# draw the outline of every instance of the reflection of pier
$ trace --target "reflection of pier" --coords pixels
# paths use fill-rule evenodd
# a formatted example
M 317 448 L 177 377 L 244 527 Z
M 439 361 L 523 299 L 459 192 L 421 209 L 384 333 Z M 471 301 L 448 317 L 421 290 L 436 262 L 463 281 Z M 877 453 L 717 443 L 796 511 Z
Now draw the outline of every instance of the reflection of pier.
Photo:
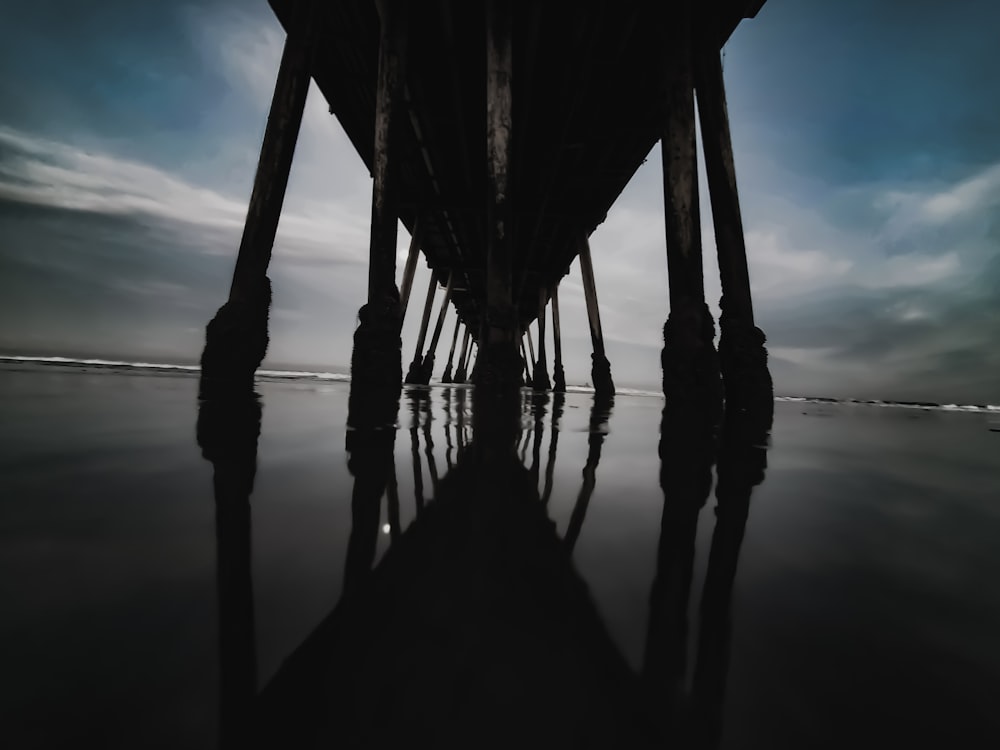
M 219 614 L 220 706 L 220 748 L 244 748 L 252 736 L 250 729 L 257 684 L 254 607 L 251 568 L 251 523 L 250 500 L 256 472 L 257 446 L 261 417 L 261 405 L 255 397 L 202 403 L 199 413 L 197 438 L 204 457 L 212 462 L 214 470 L 213 486 L 216 505 L 217 591 Z
M 219 524 L 219 580 L 223 744 L 253 741 L 273 745 L 414 743 L 446 746 L 502 722 L 494 744 L 513 743 L 529 726 L 556 745 L 652 747 L 669 738 L 708 747 L 718 742 L 729 647 L 729 602 L 752 488 L 763 478 L 766 423 L 755 422 L 745 410 L 729 410 L 717 444 L 714 427 L 696 412 L 665 409 L 661 437 L 663 520 L 643 671 L 634 675 L 610 638 L 570 558 L 597 485 L 602 445 L 613 438 L 611 405 L 596 399 L 592 405 L 582 481 L 567 530 L 560 539 L 549 519 L 545 499 L 551 495 L 565 395 L 537 395 L 525 402 L 449 388 L 442 409 L 434 395 L 419 387 L 407 392 L 402 411 L 391 393 L 365 413 L 356 399 L 348 441 L 353 482 L 352 519 L 342 599 L 258 696 L 255 692 L 252 593 L 250 583 L 249 512 L 260 412 L 225 410 L 203 401 L 198 434 L 206 457 L 213 461 Z M 711 489 L 711 469 L 717 457 L 717 505 L 708 574 L 702 597 L 697 656 L 690 688 L 686 687 L 687 607 L 697 516 Z M 448 466 L 430 493 L 416 481 L 413 497 L 399 497 L 396 476 L 411 462 L 415 478 L 427 467 Z M 382 501 L 390 530 L 388 552 L 375 564 Z M 409 527 L 400 528 L 400 504 L 423 505 Z M 409 435 L 409 446 L 396 455 L 395 416 L 404 413 L 401 435 Z M 466 399 L 474 397 L 476 428 L 469 435 Z M 444 428 L 445 443 L 430 440 L 432 417 Z

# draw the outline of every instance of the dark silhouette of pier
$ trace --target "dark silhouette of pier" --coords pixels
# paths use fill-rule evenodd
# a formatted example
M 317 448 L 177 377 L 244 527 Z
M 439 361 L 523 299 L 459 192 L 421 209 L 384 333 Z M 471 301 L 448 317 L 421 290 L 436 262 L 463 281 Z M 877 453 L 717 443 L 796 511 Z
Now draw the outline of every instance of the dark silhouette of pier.
M 761 481 L 773 401 L 763 333 L 755 326 L 719 50 L 743 19 L 757 14 L 763 0 L 735 0 L 576 4 L 542 3 L 271 0 L 287 36 L 229 299 L 209 325 L 202 366 L 199 442 L 215 468 L 222 648 L 222 741 L 227 746 L 496 746 L 608 747 L 713 746 L 719 742 L 728 658 L 729 603 L 752 487 Z M 266 354 L 270 285 L 266 274 L 308 86 L 313 78 L 373 177 L 369 285 L 354 338 L 346 445 L 354 478 L 342 599 L 259 694 L 254 692 L 252 588 L 249 584 L 249 504 L 260 410 L 253 396 L 253 372 Z M 571 559 L 593 499 L 615 388 L 604 342 L 590 242 L 620 192 L 658 141 L 662 146 L 670 315 L 663 327 L 663 411 L 660 445 L 663 522 L 643 667 L 636 674 L 620 655 Z M 581 483 L 567 529 L 560 537 L 547 515 L 565 396 L 557 287 L 579 257 L 592 345 L 594 399 Z M 697 517 L 711 490 L 713 465 L 717 474 L 717 519 L 701 606 L 694 676 L 687 680 L 687 612 Z M 720 346 L 704 295 L 695 133 L 700 122 L 723 293 Z M 454 390 L 462 406 L 447 415 L 443 466 L 430 439 L 428 391 L 449 305 L 458 312 L 441 381 L 476 386 Z M 400 331 L 413 294 L 414 269 L 421 253 L 433 273 L 422 303 L 418 342 L 405 372 L 406 400 L 399 402 L 405 373 Z M 409 410 L 415 521 L 401 528 L 396 425 L 401 409 Z M 412 235 L 408 257 L 398 280 L 395 255 L 399 221 Z M 375 565 L 382 517 L 388 522 L 390 551 Z
M 715 405 L 663 410 L 660 443 L 663 518 L 641 671 L 633 672 L 616 646 L 571 558 L 597 484 L 600 458 L 614 404 L 597 396 L 592 401 L 587 456 L 562 455 L 561 461 L 582 461 L 580 488 L 565 532 L 560 537 L 547 512 L 564 396 L 458 389 L 447 401 L 443 477 L 437 474 L 427 392 L 417 387 L 396 398 L 354 403 L 348 437 L 352 519 L 341 599 L 261 690 L 257 690 L 250 542 L 250 511 L 261 410 L 257 399 L 202 400 L 197 439 L 215 469 L 220 633 L 220 739 L 222 747 L 394 747 L 404 743 L 430 747 L 509 747 L 514 744 L 550 747 L 714 747 L 721 735 L 731 622 L 730 600 L 752 489 L 763 480 L 770 415 L 731 407 L 720 421 Z M 697 654 L 688 671 L 688 612 L 697 520 L 712 487 L 713 466 L 716 473 L 716 521 L 698 619 Z M 401 498 L 396 485 L 397 471 L 414 471 L 414 496 Z M 375 564 L 382 518 L 390 525 L 388 552 Z M 411 466 L 395 458 L 395 440 L 409 435 Z M 414 502 L 417 514 L 405 529 L 399 526 L 400 503 Z M 399 410 L 410 410 L 410 430 L 395 429 Z M 473 398 L 470 423 L 464 398 Z M 420 481 L 426 463 L 429 482 Z
M 731 401 L 769 388 L 762 333 L 755 327 L 719 49 L 744 19 L 756 16 L 764 0 L 724 0 L 618 3 L 515 3 L 510 0 L 407 2 L 403 0 L 269 0 L 287 35 L 228 301 L 209 326 L 203 360 L 203 394 L 252 389 L 253 372 L 266 352 L 270 286 L 266 275 L 310 79 L 315 81 L 373 179 L 368 287 L 354 340 L 352 375 L 368 384 L 398 390 L 405 374 L 399 331 L 411 300 L 415 266 L 421 253 L 432 272 L 423 307 L 418 345 L 405 371 L 406 383 L 428 383 L 434 373 L 446 310 L 453 305 L 460 323 L 452 333 L 442 380 L 508 388 L 527 384 L 539 391 L 565 389 L 557 287 L 579 257 L 592 343 L 592 383 L 603 398 L 615 392 L 602 329 L 590 246 L 613 203 L 655 145 L 661 143 L 670 316 L 665 326 L 665 388 L 719 388 L 720 373 Z M 718 356 L 704 293 L 695 122 L 700 126 L 724 300 Z M 397 279 L 396 244 L 399 221 L 412 235 L 408 258 Z M 537 320 L 537 355 L 528 327 Z

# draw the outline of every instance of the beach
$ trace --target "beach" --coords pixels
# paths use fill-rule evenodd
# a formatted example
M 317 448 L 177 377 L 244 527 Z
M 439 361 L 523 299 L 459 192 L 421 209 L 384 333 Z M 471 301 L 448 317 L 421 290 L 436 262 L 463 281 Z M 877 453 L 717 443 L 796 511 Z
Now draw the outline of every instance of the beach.
M 352 526 L 353 477 L 345 448 L 349 383 L 277 378 L 258 382 L 262 415 L 249 503 L 249 562 L 242 600 L 253 624 L 220 626 L 222 563 L 212 468 L 197 440 L 197 379 L 189 373 L 7 362 L 0 366 L 0 585 L 6 612 L 0 623 L 5 669 L 0 696 L 9 747 L 97 746 L 112 747 L 216 747 L 225 688 L 220 673 L 226 633 L 242 633 L 245 676 L 262 692 L 284 663 L 341 599 Z M 778 401 L 762 480 L 753 488 L 727 609 L 718 722 L 721 748 L 882 747 L 918 742 L 971 747 L 1000 735 L 994 690 L 1000 676 L 1000 547 L 1000 466 L 995 412 L 881 407 L 877 405 Z M 595 411 L 588 392 L 533 400 L 525 393 L 516 453 L 537 488 L 558 539 L 567 540 L 572 564 L 625 666 L 639 674 L 645 665 L 665 501 L 658 450 L 663 397 L 619 394 L 611 408 Z M 396 496 L 380 506 L 376 564 L 428 507 L 473 436 L 472 388 L 438 386 L 403 390 L 392 445 Z M 698 512 L 683 642 L 675 645 L 691 680 L 701 661 L 699 615 L 716 518 L 714 492 Z

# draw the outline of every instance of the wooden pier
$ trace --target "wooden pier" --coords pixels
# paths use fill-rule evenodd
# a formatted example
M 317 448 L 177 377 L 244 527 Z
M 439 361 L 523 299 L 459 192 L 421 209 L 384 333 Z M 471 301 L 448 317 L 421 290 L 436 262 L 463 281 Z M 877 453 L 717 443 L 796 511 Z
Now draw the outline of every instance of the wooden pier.
M 399 334 L 420 252 L 433 273 L 418 344 L 406 381 L 429 382 L 447 305 L 454 306 L 465 333 L 453 332 L 449 366 L 459 337 L 463 343 L 454 374 L 469 377 L 463 355 L 477 345 L 476 383 L 504 387 L 522 384 L 521 334 L 539 320 L 539 353 L 526 365 L 535 389 L 565 388 L 556 290 L 575 258 L 580 257 L 593 349 L 592 382 L 600 395 L 613 395 L 614 386 L 605 350 L 590 252 L 591 239 L 624 187 L 658 142 L 662 144 L 670 316 L 665 329 L 665 388 L 716 387 L 720 361 L 728 397 L 740 398 L 739 382 L 762 379 L 763 334 L 755 328 L 719 50 L 743 19 L 756 16 L 765 0 L 675 0 L 671 2 L 515 3 L 508 0 L 413 2 L 402 0 L 269 0 L 287 35 L 229 300 L 210 327 L 203 362 L 203 392 L 245 389 L 264 354 L 269 287 L 266 274 L 310 77 L 316 83 L 373 179 L 368 291 L 355 340 L 351 374 L 371 385 L 398 389 L 404 377 Z M 695 133 L 697 115 L 700 121 L 724 299 L 720 356 L 715 356 L 714 327 L 704 297 Z M 397 280 L 396 249 L 399 220 L 413 236 L 408 261 Z M 437 285 L 447 287 L 428 350 L 424 346 Z M 548 371 L 548 339 L 554 343 L 552 379 Z M 552 300 L 550 337 L 544 321 Z

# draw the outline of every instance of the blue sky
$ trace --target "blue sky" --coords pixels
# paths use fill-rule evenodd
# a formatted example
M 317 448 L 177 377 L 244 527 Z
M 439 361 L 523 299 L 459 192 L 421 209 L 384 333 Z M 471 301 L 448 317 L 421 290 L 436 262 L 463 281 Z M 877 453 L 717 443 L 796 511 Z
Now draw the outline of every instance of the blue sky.
M 1000 4 L 986 0 L 888 2 L 884 0 L 769 0 L 755 20 L 744 22 L 725 49 L 725 71 L 757 316 L 767 334 L 777 390 L 786 394 L 1000 403 L 1000 88 L 993 77 L 1000 68 Z M 0 352 L 86 355 L 193 362 L 200 355 L 204 326 L 226 295 L 284 35 L 263 0 L 154 3 L 40 0 L 4 4 L 0 48 Z M 312 88 L 271 269 L 275 292 L 270 363 L 324 367 L 346 366 L 355 319 L 365 288 L 370 178 L 316 88 Z M 661 328 L 668 311 L 659 152 L 656 148 L 591 241 L 608 352 L 619 385 L 656 386 Z M 560 289 L 569 380 L 589 378 L 589 340 L 577 265 Z M 708 199 L 702 201 L 708 298 L 719 296 Z M 412 310 L 404 330 L 404 360 L 412 357 L 417 316 Z M 428 273 L 421 263 L 413 299 L 422 300 Z

